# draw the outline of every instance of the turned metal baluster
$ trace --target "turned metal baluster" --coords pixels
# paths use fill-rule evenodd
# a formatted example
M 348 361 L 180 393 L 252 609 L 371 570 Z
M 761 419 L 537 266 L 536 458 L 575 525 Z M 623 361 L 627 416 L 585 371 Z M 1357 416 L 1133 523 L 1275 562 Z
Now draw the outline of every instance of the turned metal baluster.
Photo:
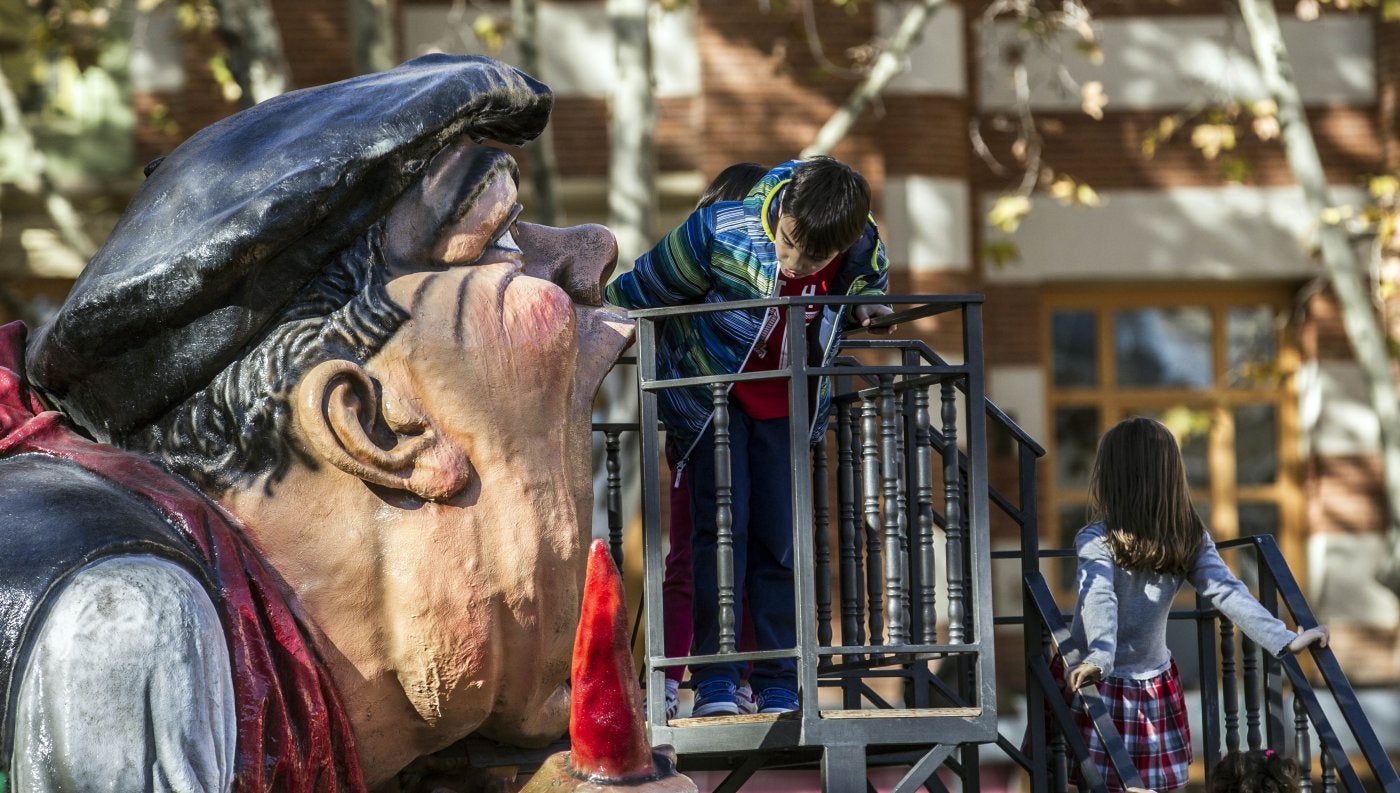
M 918 602 L 921 628 L 920 642 L 935 643 L 937 639 L 937 621 L 935 585 L 936 571 L 933 512 L 932 457 L 929 405 L 927 388 L 915 389 L 916 450 L 917 553 L 917 567 L 919 574 Z
M 1239 717 L 1239 702 L 1236 675 L 1234 632 L 1232 623 L 1224 617 L 1220 617 L 1220 651 L 1222 682 L 1222 689 L 1221 693 L 1224 713 L 1226 752 L 1235 752 L 1240 750 Z
M 608 430 L 605 434 L 606 476 L 606 501 L 610 551 L 614 562 L 621 570 L 623 563 L 623 531 L 620 465 L 620 432 Z
M 896 464 L 897 524 L 900 552 L 900 569 L 902 573 L 902 610 L 906 639 L 914 630 L 911 620 L 913 573 L 910 567 L 910 545 L 909 490 L 910 484 L 907 480 L 910 475 L 908 457 L 906 420 L 910 418 L 911 395 L 906 390 L 899 399 L 895 415 Z
M 856 497 L 857 492 L 854 446 L 854 407 L 841 406 L 837 408 L 838 428 L 838 494 L 842 631 L 842 644 L 848 646 L 864 644 L 862 596 L 863 583 L 860 574 L 861 557 L 858 545 Z M 860 657 L 848 655 L 844 659 L 850 662 Z
M 826 444 L 824 439 L 813 448 L 814 555 L 816 578 L 817 637 L 820 646 L 831 646 L 832 638 L 831 578 L 827 462 Z M 823 656 L 824 662 L 829 662 L 829 658 Z
M 906 644 L 908 638 L 905 620 L 907 594 L 905 590 L 904 571 L 900 532 L 899 459 L 896 436 L 895 403 L 892 376 L 882 374 L 880 381 L 881 472 L 883 489 L 884 517 L 883 525 L 885 586 L 889 631 L 888 643 L 892 645 Z
M 1256 643 L 1241 632 L 1241 641 L 1240 646 L 1243 664 L 1243 680 L 1248 749 L 1263 749 L 1261 724 L 1260 669 L 1260 654 Z
M 1050 743 L 1051 751 L 1051 773 L 1053 790 L 1057 793 L 1066 793 L 1069 786 L 1069 760 L 1066 740 L 1062 732 L 1056 727 L 1052 732 Z M 1046 692 L 1050 696 L 1055 696 L 1055 692 Z
M 1295 742 L 1297 754 L 1296 758 L 1300 768 L 1300 793 L 1311 793 L 1312 787 L 1311 764 L 1311 750 L 1309 732 L 1309 723 L 1302 697 L 1297 696 L 1296 691 L 1293 700 Z
M 736 652 L 734 555 L 733 542 L 732 507 L 733 502 L 729 418 L 726 384 L 717 383 L 710 386 L 713 406 L 716 524 L 716 561 L 718 597 L 719 652 L 723 654 Z
M 1327 748 L 1324 745 L 1319 751 L 1321 784 L 1324 793 L 1334 793 L 1337 787 L 1336 781 L 1335 766 L 1334 762 Z
M 872 647 L 882 642 L 884 634 L 884 609 L 880 580 L 881 576 L 882 556 L 880 542 L 881 523 L 880 512 L 880 462 L 878 452 L 878 440 L 879 436 L 877 400 L 874 395 L 863 399 L 862 418 L 862 478 L 864 501 L 864 528 L 866 539 L 866 586 L 868 603 L 869 642 Z
M 965 610 L 963 492 L 959 463 L 956 420 L 957 410 L 953 383 L 945 380 L 941 388 L 941 413 L 944 442 L 943 458 L 948 610 L 948 641 L 956 645 L 965 641 Z

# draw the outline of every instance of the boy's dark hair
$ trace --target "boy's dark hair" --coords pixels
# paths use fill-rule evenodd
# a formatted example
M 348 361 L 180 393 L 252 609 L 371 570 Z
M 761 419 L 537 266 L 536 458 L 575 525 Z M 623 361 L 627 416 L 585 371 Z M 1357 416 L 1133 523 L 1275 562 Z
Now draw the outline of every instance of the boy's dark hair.
M 1232 752 L 1222 759 L 1211 772 L 1209 793 L 1297 793 L 1300 788 L 1298 764 L 1295 760 L 1272 750 L 1253 750 L 1245 752 Z
M 753 187 L 767 172 L 769 168 L 754 162 L 738 162 L 730 165 L 718 173 L 702 194 L 696 204 L 697 209 L 709 206 L 720 201 L 742 201 Z
M 781 215 L 793 217 L 795 241 L 802 249 L 803 253 L 814 258 L 846 250 L 859 239 L 866 226 L 870 208 L 870 191 L 866 180 L 852 168 L 828 156 L 814 156 L 794 168 L 792 181 L 786 186 L 780 210 Z

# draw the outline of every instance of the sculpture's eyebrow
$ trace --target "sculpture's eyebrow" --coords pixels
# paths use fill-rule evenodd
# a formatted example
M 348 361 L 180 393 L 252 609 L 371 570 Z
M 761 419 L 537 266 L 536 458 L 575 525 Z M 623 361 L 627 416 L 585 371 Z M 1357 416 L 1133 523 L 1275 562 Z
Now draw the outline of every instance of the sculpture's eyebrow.
M 498 175 L 507 174 L 515 184 L 519 185 L 519 169 L 513 157 L 504 151 L 480 146 L 461 176 L 451 201 L 451 208 L 443 220 L 443 225 L 457 222 L 475 207 L 482 196 Z

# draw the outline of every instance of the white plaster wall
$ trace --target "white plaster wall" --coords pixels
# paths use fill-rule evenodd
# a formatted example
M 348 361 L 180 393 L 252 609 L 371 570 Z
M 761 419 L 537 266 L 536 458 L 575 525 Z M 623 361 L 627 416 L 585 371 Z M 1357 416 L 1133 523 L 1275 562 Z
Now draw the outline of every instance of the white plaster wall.
M 1045 403 L 1045 380 L 1043 368 L 1038 365 L 990 365 L 986 371 L 986 394 L 989 399 L 1012 418 L 1027 434 L 1038 442 L 1044 444 L 1049 435 Z
M 1021 260 L 1004 267 L 986 269 L 986 279 L 993 282 L 1026 283 L 1092 279 L 1181 279 L 1306 278 L 1318 272 L 1305 253 L 1315 227 L 1296 186 L 1270 188 L 1231 186 L 1174 189 L 1167 191 L 1133 190 L 1103 191 L 1101 207 L 1066 206 L 1041 196 L 1015 235 L 1007 236 L 987 226 L 987 241 L 1009 240 L 1020 246 Z M 1332 187 L 1332 200 L 1338 205 L 1360 205 L 1366 198 L 1359 188 Z M 983 222 L 996 196 L 987 196 L 980 217 Z
M 603 3 L 573 4 L 541 3 L 538 10 L 541 42 L 541 75 L 535 75 L 560 96 L 609 97 L 616 79 L 611 32 Z M 452 15 L 452 6 L 406 6 L 403 11 L 403 49 L 408 57 L 431 52 L 493 55 L 507 62 L 519 63 L 518 49 L 510 42 L 498 53 L 490 53 L 472 32 L 472 22 L 484 11 L 507 16 L 508 6 L 494 3 L 481 9 L 472 8 L 460 17 Z M 673 11 L 653 10 L 651 22 L 654 67 L 658 97 L 689 96 L 699 94 L 699 58 L 695 37 L 695 7 L 689 6 Z
M 909 51 L 905 60 L 906 68 L 890 81 L 882 93 L 889 95 L 916 93 L 931 93 L 961 96 L 965 94 L 967 85 L 962 7 L 951 3 L 946 4 L 931 15 L 924 29 L 921 40 Z M 908 2 L 878 4 L 876 8 L 879 35 L 886 41 L 895 33 L 901 20 L 915 4 Z
M 1374 579 L 1380 562 L 1387 556 L 1383 537 L 1379 534 L 1314 533 L 1308 537 L 1309 568 L 1312 573 L 1309 589 L 1310 597 L 1320 620 L 1388 629 L 1400 624 L 1400 604 L 1395 595 Z
M 1308 361 L 1300 370 L 1296 379 L 1300 402 L 1299 418 L 1305 445 L 1304 451 L 1320 455 L 1335 456 L 1369 455 L 1379 453 L 1379 423 L 1370 402 L 1366 384 L 1359 365 L 1352 361 L 1329 361 Z
M 969 216 L 971 205 L 968 184 L 959 180 L 922 176 L 888 176 L 884 185 L 879 220 L 882 237 L 885 241 L 890 259 L 897 267 L 906 267 L 915 272 L 968 271 L 972 260 L 970 236 L 971 220 Z
M 1163 18 L 1117 18 L 1095 22 L 1105 57 L 1098 66 L 1070 50 L 1068 37 L 1062 45 L 1063 55 L 1053 55 L 1040 48 L 1031 47 L 1032 105 L 1042 110 L 1066 110 L 1080 107 L 1080 99 L 1076 91 L 1066 91 L 1056 80 L 1056 66 L 1062 62 L 1077 81 L 1100 80 L 1109 99 L 1108 109 L 1174 109 L 1194 102 L 1236 98 L 1250 100 L 1266 97 L 1241 21 L 1220 16 L 1183 16 Z M 1283 34 L 1302 97 L 1307 104 L 1364 104 L 1374 101 L 1376 90 L 1373 61 L 1373 36 L 1369 14 L 1329 14 L 1309 23 L 1281 14 Z M 1001 54 L 1006 43 L 1014 40 L 1015 29 L 1011 23 L 999 23 L 985 36 L 979 78 L 983 108 L 1002 109 L 1013 105 L 1014 95 Z

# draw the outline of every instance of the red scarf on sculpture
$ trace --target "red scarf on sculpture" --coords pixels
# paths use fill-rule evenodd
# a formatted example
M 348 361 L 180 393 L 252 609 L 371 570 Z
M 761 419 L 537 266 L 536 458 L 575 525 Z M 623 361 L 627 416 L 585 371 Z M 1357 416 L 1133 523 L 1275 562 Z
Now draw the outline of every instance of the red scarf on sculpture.
M 214 600 L 222 615 L 233 673 L 238 731 L 234 790 L 243 793 L 359 793 L 365 789 L 350 723 L 329 674 L 309 643 L 260 556 L 231 517 L 195 489 L 143 457 L 82 438 L 66 425 L 59 413 L 45 409 L 23 378 L 25 327 L 17 322 L 0 327 L 0 456 L 36 452 L 71 461 L 151 501 L 190 538 L 218 582 L 220 591 Z

